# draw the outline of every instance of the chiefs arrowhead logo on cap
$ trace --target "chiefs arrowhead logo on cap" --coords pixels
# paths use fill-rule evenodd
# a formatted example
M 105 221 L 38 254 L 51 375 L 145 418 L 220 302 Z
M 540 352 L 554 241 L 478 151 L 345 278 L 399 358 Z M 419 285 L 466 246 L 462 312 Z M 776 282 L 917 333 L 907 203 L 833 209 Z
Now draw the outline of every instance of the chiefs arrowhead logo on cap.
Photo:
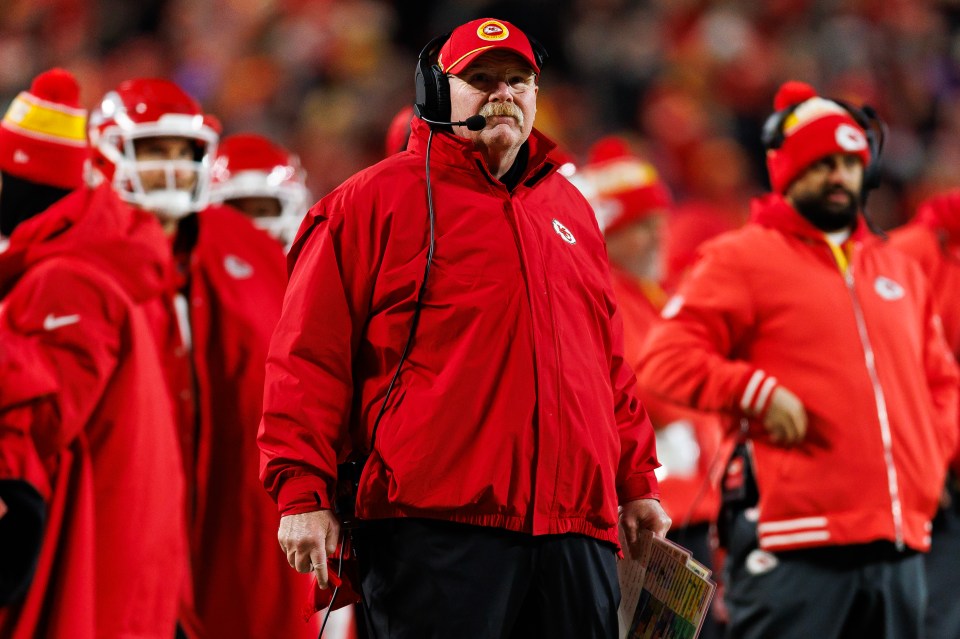
M 509 35 L 509 31 L 503 23 L 495 20 L 491 20 L 483 23 L 478 27 L 477 32 L 478 37 L 484 40 L 491 41 L 497 41 L 506 39 Z

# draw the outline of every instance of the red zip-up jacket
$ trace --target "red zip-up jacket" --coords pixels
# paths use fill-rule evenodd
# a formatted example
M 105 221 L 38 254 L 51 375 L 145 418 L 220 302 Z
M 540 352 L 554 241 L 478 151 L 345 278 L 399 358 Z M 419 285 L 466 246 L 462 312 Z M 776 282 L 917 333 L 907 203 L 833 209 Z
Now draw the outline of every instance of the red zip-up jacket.
M 189 283 L 184 332 L 190 336 L 187 355 L 193 370 L 183 369 L 187 362 L 175 355 L 168 360 L 177 397 L 191 405 L 178 413 L 197 418 L 180 427 L 191 486 L 190 531 L 194 601 L 202 637 L 230 637 L 234 639 L 315 638 L 320 628 L 303 621 L 302 612 L 309 599 L 313 576 L 300 574 L 290 567 L 277 543 L 278 513 L 258 481 L 259 455 L 255 437 L 262 412 L 264 369 L 268 344 L 279 315 L 287 277 L 282 247 L 241 213 L 227 206 L 211 206 L 196 215 L 196 236 L 183 280 Z
M 184 508 L 184 484 L 175 426 L 158 350 L 148 318 L 150 308 L 163 303 L 169 272 L 169 249 L 157 220 L 120 202 L 106 186 L 96 190 L 80 189 L 18 227 L 0 258 L 0 478 L 29 481 L 45 499 L 49 513 L 38 568 L 24 601 L 0 610 L 0 636 L 16 639 L 169 638 L 174 634 L 177 609 L 188 564 Z
M 652 330 L 639 376 L 641 385 L 674 401 L 752 418 L 751 431 L 760 498 L 758 530 L 761 548 L 775 550 L 887 540 L 919 550 L 928 550 L 930 525 L 942 489 L 947 460 L 956 442 L 958 371 L 945 341 L 927 281 L 914 262 L 858 226 L 849 242 L 834 251 L 821 233 L 777 195 L 754 200 L 750 224 L 708 243 L 698 264 L 663 312 L 667 319 Z M 773 445 L 760 421 L 777 384 L 795 393 L 804 404 L 809 420 L 806 438 L 794 447 Z
M 391 396 L 361 479 L 357 514 L 362 518 L 419 516 L 497 527 L 536 534 L 581 533 L 616 544 L 617 502 L 657 496 L 653 429 L 633 390 L 635 378 L 622 353 L 622 329 L 611 288 L 603 241 L 590 207 L 547 156 L 554 144 L 535 131 L 530 137 L 528 170 L 512 193 L 492 176 L 470 141 L 447 134 L 434 135 L 430 165 L 436 221 L 436 247 L 415 341 Z M 268 354 L 264 414 L 260 430 L 261 478 L 285 515 L 329 507 L 338 460 L 369 445 L 373 423 L 407 338 L 429 243 L 424 161 L 428 129 L 417 119 L 408 150 L 357 174 L 312 208 L 291 253 L 292 270 L 282 315 Z
M 960 358 L 960 260 L 960 191 L 951 191 L 926 200 L 919 208 L 912 222 L 890 233 L 890 244 L 914 258 L 929 279 L 943 325 L 947 341 L 955 357 Z M 953 473 L 960 478 L 960 445 L 950 461 Z

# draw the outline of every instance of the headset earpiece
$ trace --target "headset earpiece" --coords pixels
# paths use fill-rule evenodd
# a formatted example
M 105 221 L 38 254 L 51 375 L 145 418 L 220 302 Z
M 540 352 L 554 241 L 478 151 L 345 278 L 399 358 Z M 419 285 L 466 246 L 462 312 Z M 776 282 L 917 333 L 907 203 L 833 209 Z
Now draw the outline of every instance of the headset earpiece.
M 414 111 L 417 116 L 434 120 L 447 121 L 450 117 L 450 97 L 449 80 L 443 72 L 435 62 L 437 54 L 451 34 L 447 33 L 433 39 L 423 48 L 418 57 L 415 75 L 415 85 L 416 93 Z
M 546 49 L 541 43 L 531 36 L 527 35 L 527 38 L 530 44 L 534 56 L 534 60 L 538 68 L 542 70 L 543 64 L 549 57 L 549 55 Z
M 794 105 L 776 112 L 770 115 L 765 121 L 762 129 L 761 138 L 762 143 L 767 150 L 772 150 L 780 148 L 784 141 L 784 136 L 783 129 L 786 119 L 794 112 L 798 105 Z
M 879 186 L 881 179 L 881 155 L 885 139 L 885 126 L 873 107 L 869 105 L 858 107 L 840 100 L 833 100 L 846 109 L 863 129 L 867 140 L 870 158 L 869 164 L 864 172 L 863 181 L 863 187 L 864 193 Z

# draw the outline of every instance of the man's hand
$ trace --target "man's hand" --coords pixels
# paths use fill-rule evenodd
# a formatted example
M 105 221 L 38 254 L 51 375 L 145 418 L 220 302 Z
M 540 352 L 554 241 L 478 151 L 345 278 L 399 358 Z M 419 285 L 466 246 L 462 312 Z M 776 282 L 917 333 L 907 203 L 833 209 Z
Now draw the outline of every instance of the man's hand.
M 772 393 L 768 410 L 763 423 L 771 438 L 774 443 L 788 446 L 798 443 L 804 439 L 808 423 L 806 411 L 800 399 L 790 391 L 781 386 L 777 386 Z
M 278 540 L 287 557 L 289 564 L 301 573 L 315 572 L 319 588 L 328 588 L 327 556 L 336 551 L 340 530 L 340 523 L 330 509 L 281 517 L 278 535 Z
M 0 497 L 0 520 L 7 513 L 8 509 L 4 501 Z
M 633 551 L 637 543 L 640 530 L 651 530 L 656 536 L 664 537 L 669 529 L 672 522 L 661 506 L 659 501 L 652 499 L 641 499 L 624 503 L 620 515 L 620 523 L 624 530 L 626 542 L 631 551 L 628 556 L 633 555 Z

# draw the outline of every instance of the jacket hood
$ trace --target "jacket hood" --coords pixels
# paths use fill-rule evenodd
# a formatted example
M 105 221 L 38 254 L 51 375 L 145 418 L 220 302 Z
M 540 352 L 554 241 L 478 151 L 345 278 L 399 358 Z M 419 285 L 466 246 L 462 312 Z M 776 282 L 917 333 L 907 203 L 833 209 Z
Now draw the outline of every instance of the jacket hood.
M 755 198 L 751 201 L 749 221 L 764 227 L 776 229 L 786 233 L 823 242 L 825 241 L 825 234 L 800 214 L 783 196 L 774 193 Z M 871 235 L 858 214 L 856 221 L 856 225 L 851 234 L 850 239 L 857 241 L 862 241 Z
M 63 255 L 79 258 L 108 274 L 137 302 L 153 297 L 169 287 L 173 280 L 172 260 L 169 243 L 155 217 L 149 213 L 133 208 L 120 200 L 106 183 L 95 189 L 81 188 L 67 195 L 45 211 L 19 225 L 10 237 L 9 245 L 0 255 L 0 295 L 5 295 L 26 270 L 48 259 Z
M 916 223 L 936 231 L 946 231 L 948 243 L 954 245 L 960 244 L 960 190 L 952 190 L 925 200 L 919 207 L 914 219 Z
M 436 161 L 448 164 L 471 166 L 477 162 L 490 174 L 482 155 L 471 140 L 447 132 L 436 132 L 434 136 L 431 151 L 431 163 Z M 561 159 L 552 155 L 557 146 L 553 141 L 534 128 L 526 142 L 529 154 L 528 163 L 520 184 L 527 182 L 532 178 L 538 181 L 556 170 L 562 163 Z M 411 136 L 406 149 L 420 155 L 425 155 L 430 132 L 429 125 L 416 116 L 411 123 Z M 490 179 L 495 180 L 491 174 Z

